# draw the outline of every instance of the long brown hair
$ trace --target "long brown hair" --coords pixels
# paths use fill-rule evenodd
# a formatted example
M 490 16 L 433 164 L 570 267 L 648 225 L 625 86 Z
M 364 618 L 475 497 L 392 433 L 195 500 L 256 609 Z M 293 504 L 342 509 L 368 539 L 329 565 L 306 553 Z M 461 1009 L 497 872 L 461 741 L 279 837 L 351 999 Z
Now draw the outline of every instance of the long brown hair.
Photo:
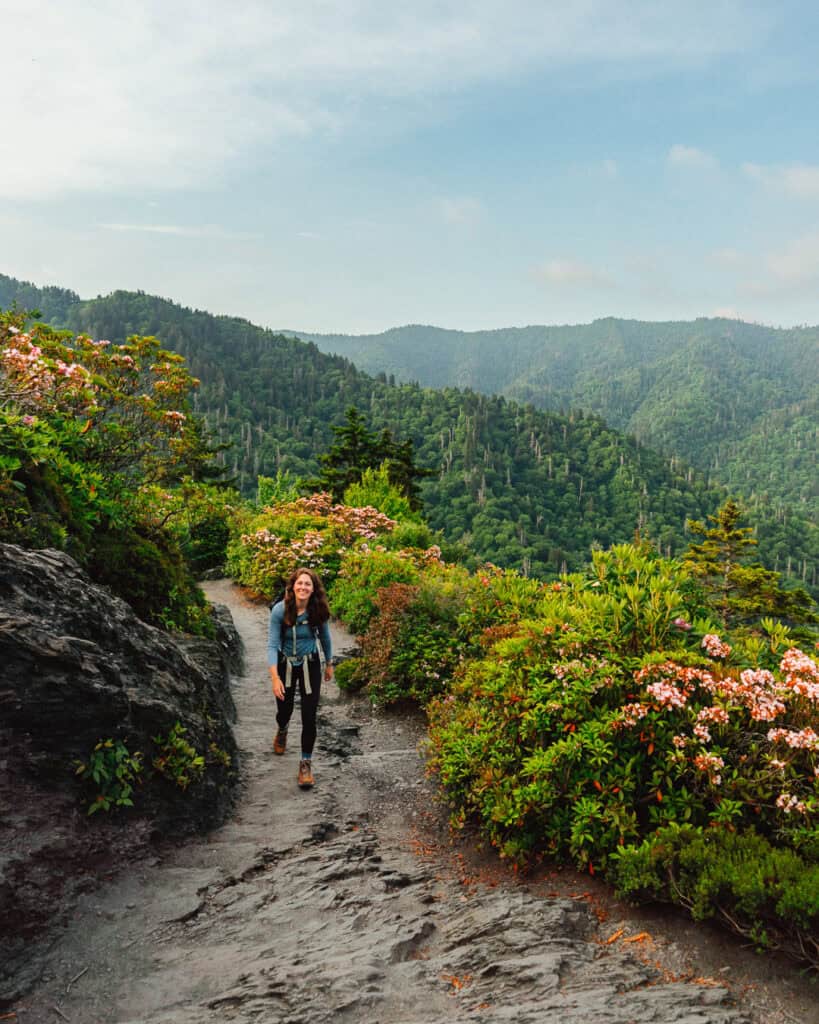
M 330 612 L 325 589 L 319 577 L 311 568 L 298 568 L 289 577 L 286 584 L 284 603 L 284 626 L 291 627 L 295 625 L 297 616 L 296 600 L 294 590 L 295 581 L 302 575 L 308 575 L 313 583 L 313 591 L 309 599 L 307 607 L 309 625 L 313 628 L 317 628 L 330 619 Z

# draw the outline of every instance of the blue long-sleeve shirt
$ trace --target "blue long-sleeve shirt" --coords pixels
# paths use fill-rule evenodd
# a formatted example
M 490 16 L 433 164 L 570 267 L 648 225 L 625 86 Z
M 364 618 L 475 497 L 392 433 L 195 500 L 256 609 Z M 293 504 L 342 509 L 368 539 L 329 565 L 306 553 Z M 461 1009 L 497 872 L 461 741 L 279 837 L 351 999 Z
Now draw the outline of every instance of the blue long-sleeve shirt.
M 280 652 L 290 656 L 302 657 L 314 653 L 317 648 L 317 640 L 313 630 L 309 624 L 307 611 L 298 616 L 295 628 L 295 653 L 293 649 L 293 627 L 284 627 L 284 616 L 285 608 L 284 601 L 279 601 L 271 609 L 268 640 L 268 666 L 277 664 Z M 319 627 L 318 636 L 324 652 L 325 660 L 329 663 L 332 657 L 332 642 L 328 623 L 326 622 Z

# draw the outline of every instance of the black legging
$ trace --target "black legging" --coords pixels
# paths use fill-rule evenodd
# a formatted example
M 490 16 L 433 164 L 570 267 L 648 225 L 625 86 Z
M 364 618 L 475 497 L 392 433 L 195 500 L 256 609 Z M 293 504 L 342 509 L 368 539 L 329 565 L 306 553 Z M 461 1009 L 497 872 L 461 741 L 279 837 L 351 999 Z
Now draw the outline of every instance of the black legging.
M 318 651 L 306 659 L 312 693 L 306 695 L 304 685 L 304 664 L 292 667 L 291 686 L 285 689 L 285 696 L 283 700 L 277 699 L 277 724 L 282 731 L 286 731 L 294 709 L 295 692 L 298 685 L 300 696 L 302 729 L 301 736 L 301 752 L 309 757 L 312 753 L 316 738 L 316 721 L 320 695 L 322 673 Z M 283 683 L 286 679 L 287 661 L 280 657 L 278 663 L 278 674 Z

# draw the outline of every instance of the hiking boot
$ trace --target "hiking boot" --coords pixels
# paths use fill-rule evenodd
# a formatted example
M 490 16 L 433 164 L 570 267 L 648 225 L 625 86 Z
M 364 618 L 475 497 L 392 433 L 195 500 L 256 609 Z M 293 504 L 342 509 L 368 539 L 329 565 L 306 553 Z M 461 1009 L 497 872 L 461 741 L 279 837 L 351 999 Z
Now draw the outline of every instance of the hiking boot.
M 273 752 L 278 755 L 283 755 L 286 749 L 287 735 L 287 731 L 279 729 L 276 734 L 273 741 Z
M 314 779 L 310 760 L 304 759 L 300 761 L 298 776 L 298 785 L 302 788 L 311 788 L 314 784 Z

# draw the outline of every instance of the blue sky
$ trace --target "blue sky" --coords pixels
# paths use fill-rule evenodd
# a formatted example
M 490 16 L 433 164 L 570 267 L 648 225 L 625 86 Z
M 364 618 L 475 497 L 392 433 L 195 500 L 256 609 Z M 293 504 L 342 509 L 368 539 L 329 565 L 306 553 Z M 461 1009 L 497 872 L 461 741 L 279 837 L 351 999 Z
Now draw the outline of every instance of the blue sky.
M 779 325 L 819 323 L 819 6 L 811 2 L 712 2 L 417 0 L 410 8 L 380 0 L 203 3 L 145 0 L 138 4 L 0 0 L 6 46 L 0 101 L 0 271 L 39 284 L 62 284 L 89 298 L 118 288 L 146 290 L 192 306 L 293 330 L 362 333 L 414 322 L 468 330 L 535 323 L 577 323 L 609 315 L 657 320 L 729 315 Z

